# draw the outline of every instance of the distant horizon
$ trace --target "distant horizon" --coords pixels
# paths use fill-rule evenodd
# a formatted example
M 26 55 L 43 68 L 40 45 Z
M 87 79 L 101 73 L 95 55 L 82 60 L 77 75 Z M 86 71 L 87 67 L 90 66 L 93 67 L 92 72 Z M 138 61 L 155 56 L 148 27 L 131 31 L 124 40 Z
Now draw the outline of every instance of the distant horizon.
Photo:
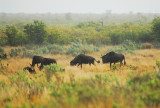
M 11 14 L 68 14 L 66 13 L 75 14 L 106 14 L 106 12 L 99 13 L 93 12 L 58 12 L 60 13 L 56 12 L 29 12 L 31 13 L 27 12 L 0 12 L 0 13 Z M 151 12 L 135 12 L 131 11 L 129 12 L 123 12 L 121 13 L 111 12 L 111 14 L 139 14 L 137 13 L 146 14 L 160 14 L 160 11 L 159 13 Z
M 120 14 L 133 12 L 131 13 L 160 13 L 160 8 L 159 3 L 160 5 L 160 0 L 117 0 L 80 0 L 82 1 L 76 0 L 34 0 L 0 0 L 1 1 L 0 6 L 0 13 L 29 13 L 27 14 L 34 13 L 83 13 L 93 13 L 102 14 L 106 12 L 106 10 L 111 10 L 112 12 L 113 13 Z

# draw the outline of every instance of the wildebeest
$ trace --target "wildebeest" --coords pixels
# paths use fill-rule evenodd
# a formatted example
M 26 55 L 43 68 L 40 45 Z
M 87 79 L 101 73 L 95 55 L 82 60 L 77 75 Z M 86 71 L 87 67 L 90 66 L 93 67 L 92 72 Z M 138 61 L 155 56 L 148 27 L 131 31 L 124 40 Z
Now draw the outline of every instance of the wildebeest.
M 39 67 L 40 71 L 43 69 L 43 65 L 48 65 L 53 64 L 51 63 L 57 64 L 56 60 L 52 58 L 43 58 L 42 63 L 41 61 L 41 66 Z
M 81 54 L 77 56 L 70 62 L 71 67 L 72 66 L 78 64 L 78 67 L 80 64 L 82 69 L 82 64 L 91 64 L 89 65 L 93 64 L 94 66 L 94 61 L 95 61 L 98 63 L 100 63 L 100 61 L 98 61 L 97 62 L 95 58 L 91 56 L 87 56 L 83 54 Z
M 27 67 L 23 68 L 23 70 L 27 70 L 32 74 L 36 74 L 35 69 L 31 70 L 33 69 L 30 67 Z
M 32 64 L 30 64 L 32 68 L 33 67 L 34 67 L 35 65 L 36 63 L 38 68 L 38 64 L 42 62 L 43 58 L 42 56 L 34 56 L 32 60 Z
M 120 65 L 123 64 L 122 62 L 124 59 L 124 64 L 126 64 L 125 58 L 123 54 L 118 54 L 112 51 L 110 52 L 100 58 L 102 58 L 102 60 L 103 63 L 108 63 L 109 61 L 110 65 L 110 69 L 111 68 L 111 64 L 114 63 L 115 65 L 116 62 L 120 62 Z

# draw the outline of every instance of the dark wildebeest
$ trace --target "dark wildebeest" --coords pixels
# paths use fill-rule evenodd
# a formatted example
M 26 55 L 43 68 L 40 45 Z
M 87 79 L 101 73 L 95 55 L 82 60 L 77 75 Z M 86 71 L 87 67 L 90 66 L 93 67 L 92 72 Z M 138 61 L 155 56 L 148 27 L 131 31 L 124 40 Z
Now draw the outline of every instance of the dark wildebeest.
M 32 60 L 32 64 L 30 64 L 32 68 L 33 67 L 34 67 L 35 65 L 36 63 L 38 68 L 38 64 L 42 62 L 43 58 L 42 56 L 34 56 Z
M 23 70 L 27 70 L 32 74 L 36 74 L 35 69 L 31 70 L 33 69 L 30 67 L 27 67 L 23 68 Z
M 39 68 L 40 72 L 43 68 L 43 65 L 48 65 L 53 64 L 51 63 L 57 64 L 56 60 L 51 58 L 43 58 L 42 63 L 41 61 L 41 66 Z
M 94 57 L 83 55 L 85 54 L 81 54 L 77 56 L 70 62 L 71 67 L 72 66 L 78 64 L 78 67 L 80 64 L 82 69 L 82 64 L 91 64 L 89 65 L 93 64 L 94 66 L 94 61 L 95 61 L 98 63 L 100 63 L 100 61 L 96 61 L 96 59 Z
M 101 57 L 103 62 L 104 63 L 108 63 L 109 61 L 110 65 L 110 69 L 111 68 L 111 64 L 114 63 L 115 65 L 116 62 L 120 62 L 120 65 L 124 63 L 122 63 L 123 59 L 124 61 L 125 66 L 126 64 L 125 58 L 123 54 L 118 54 L 112 51 L 110 52 L 105 55 Z

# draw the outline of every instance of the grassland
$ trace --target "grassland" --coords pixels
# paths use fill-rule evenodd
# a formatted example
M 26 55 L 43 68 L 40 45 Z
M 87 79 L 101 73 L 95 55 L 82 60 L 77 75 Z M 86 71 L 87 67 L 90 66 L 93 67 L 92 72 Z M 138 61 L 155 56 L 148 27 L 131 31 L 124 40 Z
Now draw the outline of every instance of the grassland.
M 70 61 L 74 58 L 69 55 L 42 55 L 45 57 L 56 58 L 58 65 L 59 65 L 65 68 L 65 72 L 57 73 L 57 75 L 53 76 L 50 82 L 47 82 L 45 76 L 44 71 L 46 70 L 41 71 L 36 67 L 37 74 L 33 75 L 28 72 L 24 72 L 22 71 L 24 67 L 29 66 L 32 60 L 31 58 L 24 58 L 18 57 L 10 58 L 0 61 L 5 65 L 9 62 L 9 66 L 5 69 L 5 72 L 0 72 L 0 106 L 8 108 L 17 107 L 27 108 L 30 107 L 40 107 L 44 108 L 48 107 L 52 108 L 55 107 L 59 108 L 63 107 L 67 108 L 78 107 L 100 108 L 133 107 L 160 107 L 160 87 L 159 80 L 160 82 L 159 74 L 155 74 L 155 68 L 152 66 L 156 66 L 156 61 L 160 59 L 160 49 L 144 49 L 135 51 L 136 55 L 130 54 L 125 54 L 127 65 L 120 67 L 118 62 L 116 65 L 118 67 L 114 70 L 109 68 L 109 64 L 96 63 L 96 64 L 91 66 L 87 65 L 83 65 L 83 70 L 79 67 L 74 66 L 70 66 Z M 102 60 L 100 58 L 101 54 L 106 54 L 106 48 L 101 48 L 99 52 L 87 54 L 94 57 L 98 60 Z M 11 47 L 6 47 L 5 52 L 10 51 Z

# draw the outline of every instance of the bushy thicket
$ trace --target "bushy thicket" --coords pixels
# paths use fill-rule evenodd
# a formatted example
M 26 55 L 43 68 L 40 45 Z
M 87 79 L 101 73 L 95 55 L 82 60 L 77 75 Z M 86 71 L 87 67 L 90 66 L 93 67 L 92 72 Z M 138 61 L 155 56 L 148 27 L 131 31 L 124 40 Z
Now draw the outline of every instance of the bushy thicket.
M 66 69 L 62 67 L 57 65 L 58 64 L 51 64 L 47 66 L 45 66 L 45 74 L 48 82 L 49 81 L 50 81 L 53 75 L 55 75 L 58 81 L 59 78 L 57 72 L 64 72 L 65 70 Z
M 112 48 L 107 49 L 107 51 L 112 51 L 122 53 L 129 53 L 136 54 L 134 52 L 135 50 L 143 48 L 141 44 L 138 44 L 133 41 L 129 40 L 125 40 L 120 46 L 116 46 Z
M 143 23 L 139 24 L 129 23 L 128 22 L 121 24 L 116 24 L 104 25 L 100 23 L 94 22 L 86 22 L 82 23 L 72 26 L 65 27 L 59 26 L 54 26 L 46 27 L 46 25 L 41 21 L 35 21 L 32 23 L 27 24 L 20 27 L 17 25 L 8 25 L 4 28 L 0 28 L 0 43 L 3 45 L 9 45 L 13 46 L 20 45 L 31 44 L 35 45 L 36 44 L 40 45 L 45 44 L 70 44 L 71 42 L 75 42 L 79 39 L 84 40 L 89 44 L 94 44 L 98 45 L 103 44 L 114 44 L 114 45 L 122 43 L 125 39 L 131 40 L 137 42 L 151 42 L 158 39 L 159 33 L 159 18 L 155 18 L 151 24 L 147 24 Z
M 79 40 L 76 42 L 72 42 L 71 45 L 67 46 L 55 44 L 51 44 L 43 46 L 37 46 L 39 45 L 31 46 L 33 45 L 28 45 L 22 48 L 12 48 L 9 53 L 10 57 L 14 57 L 18 56 L 25 57 L 29 57 L 29 58 L 34 56 L 35 55 L 43 55 L 60 54 L 66 54 L 75 56 L 79 54 L 92 53 L 97 52 L 99 51 L 99 47 L 97 47 L 94 45 L 88 45 L 85 41 Z
M 89 53 L 98 52 L 99 50 L 99 48 L 93 45 L 88 45 L 86 41 L 79 40 L 76 42 L 72 42 L 70 47 L 67 49 L 66 54 L 70 54 L 74 56 L 79 55 L 77 54 L 82 54 Z
M 5 52 L 3 47 L 0 47 L 0 61 L 2 59 L 6 59 L 7 58 L 7 54 Z

